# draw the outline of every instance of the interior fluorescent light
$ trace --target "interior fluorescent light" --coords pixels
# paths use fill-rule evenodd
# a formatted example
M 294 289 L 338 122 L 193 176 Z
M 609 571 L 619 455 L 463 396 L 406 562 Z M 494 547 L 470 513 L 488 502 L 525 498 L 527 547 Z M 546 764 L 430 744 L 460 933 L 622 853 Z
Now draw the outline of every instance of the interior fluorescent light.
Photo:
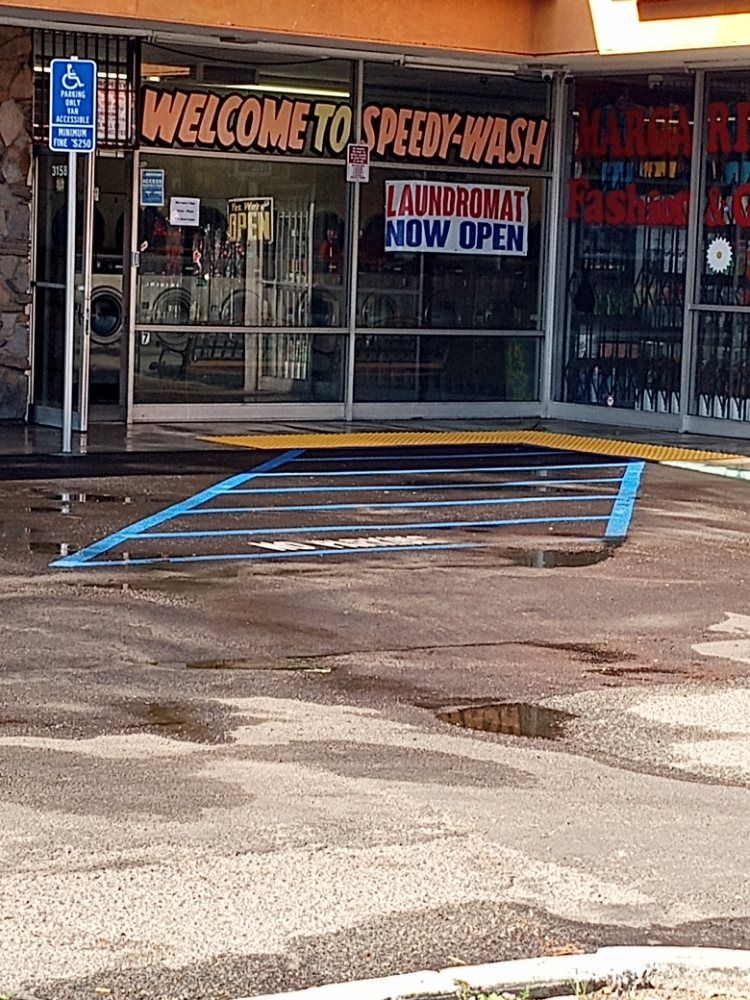
M 454 62 L 440 63 L 433 58 L 427 58 L 419 56 L 406 54 L 399 61 L 402 65 L 417 68 L 439 71 L 460 72 L 491 76 L 506 76 L 516 74 L 521 68 L 518 64 L 503 64 L 463 62 L 458 63 Z
M 350 98 L 350 92 L 345 90 L 311 87 L 297 85 L 275 84 L 202 84 L 204 86 L 219 90 L 261 92 L 302 95 L 321 97 L 342 98 Z

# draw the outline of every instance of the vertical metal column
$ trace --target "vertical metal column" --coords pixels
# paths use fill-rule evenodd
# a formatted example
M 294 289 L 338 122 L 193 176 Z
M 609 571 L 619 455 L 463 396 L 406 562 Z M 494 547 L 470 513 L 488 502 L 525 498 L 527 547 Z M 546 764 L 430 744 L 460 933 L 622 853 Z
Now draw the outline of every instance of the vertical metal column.
M 77 157 L 75 153 L 68 153 L 67 224 L 67 241 L 65 301 L 65 327 L 63 377 L 62 452 L 70 454 L 72 447 L 73 380 L 74 356 L 75 239 L 76 217 L 76 163 Z
M 702 231 L 701 213 L 702 205 L 703 157 L 705 125 L 705 72 L 699 69 L 695 74 L 694 105 L 688 221 L 685 269 L 685 287 L 680 389 L 680 431 L 685 432 L 693 393 L 694 379 L 693 369 L 695 329 L 695 313 L 693 308 L 698 287 L 697 277 L 699 237 Z
M 82 314 L 80 376 L 79 411 L 79 429 L 82 434 L 88 433 L 89 392 L 90 350 L 92 272 L 94 263 L 94 212 L 96 153 L 89 153 L 84 156 L 85 173 L 84 178 L 83 227 L 81 272 Z
M 349 422 L 353 419 L 354 392 L 354 368 L 355 360 L 358 292 L 357 288 L 360 204 L 360 183 L 351 183 L 349 202 L 349 292 L 348 315 L 348 345 L 346 367 L 345 408 L 345 420 Z M 360 59 L 355 65 L 356 82 L 354 89 L 354 141 L 361 143 L 364 63 Z
M 555 325 L 557 313 L 559 269 L 559 249 L 563 221 L 561 214 L 563 202 L 562 191 L 564 163 L 563 158 L 569 124 L 567 112 L 565 73 L 556 73 L 554 77 L 552 99 L 553 144 L 551 169 L 552 173 L 547 201 L 548 210 L 547 229 L 548 236 L 546 261 L 540 260 L 540 269 L 545 267 L 540 276 L 546 285 L 544 304 L 544 338 L 542 344 L 541 385 L 541 401 L 543 414 L 547 416 L 552 395 L 553 356 Z
M 126 407 L 126 424 L 131 425 L 133 421 L 135 366 L 139 356 L 136 339 L 141 336 L 134 331 L 137 318 L 136 306 L 138 299 L 138 277 L 140 262 L 140 248 L 138 240 L 138 226 L 140 210 L 140 151 L 136 149 L 133 155 L 132 163 L 130 235 L 130 255 L 126 264 L 127 273 L 124 287 L 127 291 L 128 301 L 128 321 L 127 330 L 122 331 L 127 338 L 127 374 Z

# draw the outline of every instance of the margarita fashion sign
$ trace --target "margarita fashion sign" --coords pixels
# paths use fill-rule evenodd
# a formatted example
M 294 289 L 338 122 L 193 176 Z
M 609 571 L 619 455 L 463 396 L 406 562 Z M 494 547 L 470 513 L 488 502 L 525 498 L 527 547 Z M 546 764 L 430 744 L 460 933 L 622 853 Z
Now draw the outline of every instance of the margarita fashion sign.
M 494 185 L 464 184 L 409 180 L 386 182 L 385 247 L 386 252 L 404 251 L 441 253 L 526 256 L 528 252 L 528 188 Z

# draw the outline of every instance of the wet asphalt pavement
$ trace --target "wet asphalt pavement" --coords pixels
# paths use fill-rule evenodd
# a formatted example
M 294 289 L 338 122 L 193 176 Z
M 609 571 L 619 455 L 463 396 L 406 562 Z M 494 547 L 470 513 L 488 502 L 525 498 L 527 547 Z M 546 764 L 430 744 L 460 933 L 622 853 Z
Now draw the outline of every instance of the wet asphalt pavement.
M 615 547 L 605 539 L 616 486 L 573 482 L 534 493 L 535 521 L 514 502 L 497 511 L 436 506 L 450 499 L 517 498 L 532 474 L 483 471 L 488 467 L 544 464 L 537 456 L 470 459 L 479 472 L 423 477 L 399 456 L 389 490 L 336 492 L 336 504 L 363 503 L 355 509 L 184 515 L 160 526 L 163 538 L 121 542 L 95 559 L 159 558 L 147 564 L 51 569 L 48 565 L 268 458 L 250 454 L 180 476 L 173 462 L 119 476 L 106 464 L 40 480 L 39 469 L 0 483 L 0 855 L 0 991 L 24 989 L 45 1000 L 109 996 L 121 1000 L 221 1000 L 335 980 L 615 943 L 652 942 L 750 947 L 750 880 L 746 864 L 750 773 L 750 489 L 744 484 L 650 464 L 643 475 L 627 540 Z M 310 541 L 389 537 L 406 532 L 429 539 L 401 551 L 310 550 Z M 331 488 L 333 465 L 311 457 L 303 486 Z M 285 558 L 169 562 L 170 558 L 281 553 Z M 307 517 L 296 553 L 268 529 L 300 526 Z M 326 492 L 309 498 L 281 494 L 284 505 L 321 507 Z M 201 521 L 201 531 L 261 531 L 264 535 L 177 535 Z M 567 470 L 565 479 L 606 479 L 617 470 Z M 270 495 L 238 494 L 231 503 L 270 507 Z M 414 515 L 376 504 L 435 503 Z M 250 483 L 244 489 L 290 488 L 291 479 Z M 543 521 L 561 508 L 589 521 Z M 372 468 L 350 456 L 340 471 Z M 452 517 L 471 527 L 431 527 Z

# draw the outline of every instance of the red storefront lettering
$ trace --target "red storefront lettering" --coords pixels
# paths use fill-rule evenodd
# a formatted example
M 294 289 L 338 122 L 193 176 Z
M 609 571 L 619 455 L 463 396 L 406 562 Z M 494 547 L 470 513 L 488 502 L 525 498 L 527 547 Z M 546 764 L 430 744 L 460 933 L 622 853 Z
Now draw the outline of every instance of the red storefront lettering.
M 738 185 L 732 196 L 732 214 L 734 222 L 741 228 L 750 228 L 750 184 Z
M 581 219 L 588 225 L 641 226 L 686 227 L 688 222 L 689 191 L 685 190 L 674 195 L 662 196 L 656 188 L 643 195 L 638 194 L 636 183 L 631 183 L 624 188 L 607 191 L 593 187 L 588 179 L 574 179 L 569 182 L 569 200 L 567 216 L 572 222 Z M 747 215 L 750 220 L 750 204 Z M 748 185 L 748 195 L 750 198 L 750 185 Z
M 578 134 L 577 155 L 579 159 L 587 157 L 600 157 L 602 153 L 599 141 L 601 129 L 601 109 L 597 108 L 590 112 L 584 108 L 580 108 L 578 114 Z
M 578 159 L 590 157 L 599 158 L 606 157 L 611 160 L 656 158 L 662 160 L 665 156 L 690 158 L 692 143 L 692 130 L 687 110 L 683 107 L 676 109 L 666 106 L 649 109 L 635 106 L 619 112 L 614 108 L 607 108 L 605 117 L 602 109 L 579 109 L 577 133 L 578 137 L 576 153 Z

